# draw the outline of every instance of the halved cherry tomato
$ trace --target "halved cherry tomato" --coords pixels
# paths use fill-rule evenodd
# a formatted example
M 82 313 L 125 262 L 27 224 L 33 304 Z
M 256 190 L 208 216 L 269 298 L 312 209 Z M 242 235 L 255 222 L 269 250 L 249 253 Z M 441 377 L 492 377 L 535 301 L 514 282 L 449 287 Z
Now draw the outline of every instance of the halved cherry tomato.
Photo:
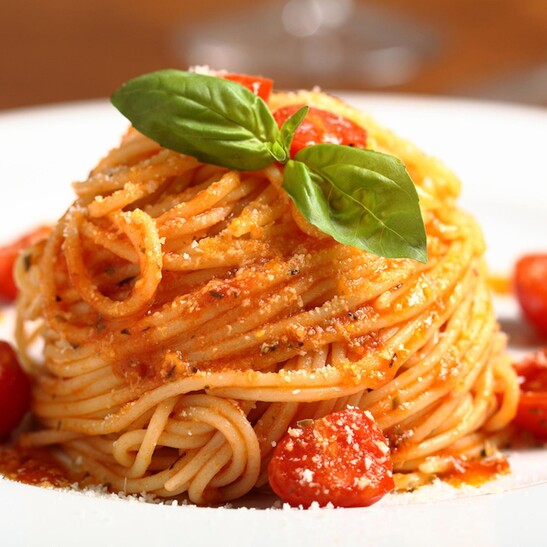
M 222 78 L 239 83 L 260 97 L 265 101 L 268 102 L 273 88 L 273 80 L 259 76 L 240 74 L 235 74 L 229 73 L 222 76 L 224 77 Z
M 514 422 L 520 427 L 531 432 L 538 438 L 543 440 L 547 440 L 547 347 L 526 356 L 521 362 L 514 365 L 518 375 L 522 379 L 521 390 L 517 412 Z
M 28 377 L 22 369 L 19 363 L 15 352 L 9 343 L 0 340 L 0 439 L 7 437 L 20 422 L 24 415 L 29 410 L 30 404 L 30 383 Z
M 292 158 L 300 150 L 308 146 L 325 143 L 337 144 L 365 148 L 367 141 L 367 134 L 366 130 L 345 117 L 314 107 L 309 107 L 309 111 L 303 121 L 295 132 L 291 147 L 291 154 Z M 290 105 L 276 110 L 273 115 L 279 127 L 291 116 L 304 105 Z
M 521 308 L 523 313 L 526 318 L 538 331 L 547 336 L 547 254 L 532 254 L 520 258 L 516 264 L 514 278 L 515 291 Z
M 30 246 L 44 238 L 50 233 L 50 227 L 40 227 L 25 235 L 13 242 L 4 246 L 0 247 L 0 299 L 8 301 L 13 301 L 17 295 L 17 289 L 13 277 L 13 270 L 15 261 L 19 255 L 20 251 Z
M 343 507 L 368 506 L 378 501 L 394 487 L 392 472 L 393 467 L 386 439 L 370 414 L 356 408 L 349 408 L 343 411 L 333 413 L 302 427 L 290 429 L 276 447 L 268 469 L 270 485 L 276 494 L 291 505 L 308 507 L 315 501 L 322 507 L 331 502 L 334 506 Z

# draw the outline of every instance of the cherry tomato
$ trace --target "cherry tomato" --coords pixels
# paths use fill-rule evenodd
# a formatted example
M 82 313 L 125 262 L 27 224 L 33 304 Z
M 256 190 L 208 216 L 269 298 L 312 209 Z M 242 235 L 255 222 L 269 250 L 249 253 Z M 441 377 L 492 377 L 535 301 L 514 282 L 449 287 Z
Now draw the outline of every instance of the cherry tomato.
M 29 409 L 30 405 L 30 383 L 28 377 L 22 369 L 19 363 L 15 352 L 9 343 L 0 340 L 0 439 L 7 437 L 18 424 Z
M 313 107 L 309 107 L 309 111 L 303 121 L 295 132 L 291 147 L 291 154 L 292 158 L 300 149 L 316 144 L 326 143 L 346 145 L 365 149 L 367 140 L 367 134 L 366 130 L 344 117 Z M 280 128 L 286 120 L 304 105 L 290 105 L 274 111 L 273 115 Z
M 332 413 L 305 426 L 292 429 L 282 438 L 276 447 L 268 468 L 270 485 L 276 494 L 291 505 L 308 507 L 314 502 L 325 507 L 330 501 L 334 506 L 343 507 L 368 506 L 378 501 L 394 487 L 392 472 L 393 467 L 386 439 L 370 414 L 356 408 L 349 408 L 343 411 Z
M 14 281 L 13 274 L 14 264 L 21 250 L 30 246 L 47 236 L 50 230 L 48 227 L 40 227 L 21 237 L 15 241 L 0 248 L 0 299 L 8 301 L 13 301 L 17 295 L 17 289 Z
M 515 364 L 515 368 L 520 378 L 523 379 L 517 412 L 514 422 L 520 427 L 531 432 L 538 438 L 543 440 L 547 440 L 547 347 L 542 350 L 539 350 L 527 356 L 519 363 Z
M 533 254 L 522 257 L 516 264 L 514 278 L 515 291 L 521 308 L 523 313 L 526 318 L 538 331 L 547 336 L 547 254 Z
M 239 83 L 260 97 L 265 101 L 268 102 L 273 86 L 273 80 L 259 76 L 255 76 L 242 74 L 235 74 L 229 73 L 222 76 L 224 77 L 222 78 Z

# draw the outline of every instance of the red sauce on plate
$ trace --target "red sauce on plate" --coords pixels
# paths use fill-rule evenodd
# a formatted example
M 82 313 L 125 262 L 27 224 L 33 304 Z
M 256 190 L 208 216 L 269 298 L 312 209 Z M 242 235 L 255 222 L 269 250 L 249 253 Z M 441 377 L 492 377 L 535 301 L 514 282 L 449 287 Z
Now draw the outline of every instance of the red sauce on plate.
M 41 448 L 35 448 L 31 449 L 18 447 L 0 448 L 0 474 L 9 479 L 19 482 L 37 486 L 59 488 L 67 487 L 75 481 L 70 479 L 67 471 L 50 453 L 47 449 Z
M 441 479 L 455 487 L 461 487 L 466 485 L 478 487 L 486 483 L 499 477 L 510 473 L 510 466 L 505 456 L 499 454 L 494 457 L 481 459 L 468 459 L 463 457 L 453 456 L 453 469 L 450 471 L 440 476 Z

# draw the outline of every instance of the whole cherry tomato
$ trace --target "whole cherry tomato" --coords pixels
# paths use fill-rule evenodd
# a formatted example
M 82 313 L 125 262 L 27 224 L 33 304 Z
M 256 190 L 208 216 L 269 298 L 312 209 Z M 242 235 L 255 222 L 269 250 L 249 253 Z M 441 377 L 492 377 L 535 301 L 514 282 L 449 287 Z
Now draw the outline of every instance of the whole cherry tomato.
M 308 507 L 315 501 L 322 507 L 330 503 L 339 507 L 350 507 L 367 506 L 376 502 L 394 488 L 390 451 L 385 437 L 370 414 L 356 408 L 349 408 L 343 411 L 333 413 L 303 426 L 289 430 L 276 446 L 268 469 L 270 485 L 276 494 L 291 505 Z
M 522 379 L 521 390 L 517 412 L 514 422 L 520 427 L 531 432 L 538 438 L 543 440 L 547 440 L 547 347 L 526 356 L 521 362 L 514 365 L 518 375 Z
M 260 97 L 265 101 L 268 102 L 273 86 L 273 80 L 259 76 L 240 74 L 235 74 L 229 73 L 222 76 L 224 77 L 222 78 L 239 83 Z
M 19 423 L 30 407 L 30 383 L 28 377 L 22 369 L 19 363 L 15 352 L 9 343 L 0 340 L 0 439 L 6 438 Z
M 294 135 L 291 147 L 291 156 L 294 157 L 298 151 L 308 146 L 325 143 L 337 144 L 365 148 L 367 141 L 367 134 L 366 130 L 345 117 L 310 106 L 308 113 L 296 131 Z M 290 105 L 276 110 L 273 115 L 280 128 L 285 121 L 304 105 Z
M 523 313 L 526 318 L 538 331 L 547 336 L 547 254 L 530 254 L 519 259 L 515 267 L 514 282 L 516 295 Z
M 46 237 L 50 233 L 50 228 L 46 227 L 40 227 L 26 234 L 15 241 L 0 248 L 0 299 L 7 301 L 13 301 L 17 295 L 17 290 L 13 276 L 13 270 L 15 261 L 22 250 L 32 245 L 38 241 Z

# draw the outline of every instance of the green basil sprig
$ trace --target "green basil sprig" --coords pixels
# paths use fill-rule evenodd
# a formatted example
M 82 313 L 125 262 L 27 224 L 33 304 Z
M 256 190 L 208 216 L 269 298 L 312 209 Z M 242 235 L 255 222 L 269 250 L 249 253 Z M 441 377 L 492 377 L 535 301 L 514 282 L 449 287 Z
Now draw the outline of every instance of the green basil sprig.
M 259 170 L 277 161 L 285 165 L 283 187 L 306 220 L 336 240 L 388 258 L 412 258 L 423 262 L 427 260 L 426 235 L 415 187 L 402 162 L 395 157 L 374 151 L 330 144 L 313 145 L 302 150 L 291 160 L 289 154 L 293 135 L 309 110 L 303 106 L 279 128 L 265 102 L 240 84 L 211 76 L 175 70 L 163 70 L 143 75 L 129 81 L 112 95 L 111 102 L 140 132 L 167 148 L 196 157 L 200 161 L 238 170 Z
M 369 150 L 329 144 L 319 144 L 301 150 L 285 166 L 283 187 L 291 197 L 304 217 L 312 224 L 338 241 L 351 246 L 361 247 L 361 242 L 366 242 L 366 250 L 385 257 L 399 257 L 403 256 L 425 262 L 427 258 L 425 246 L 426 235 L 419 209 L 416 189 L 402 162 L 396 157 Z

